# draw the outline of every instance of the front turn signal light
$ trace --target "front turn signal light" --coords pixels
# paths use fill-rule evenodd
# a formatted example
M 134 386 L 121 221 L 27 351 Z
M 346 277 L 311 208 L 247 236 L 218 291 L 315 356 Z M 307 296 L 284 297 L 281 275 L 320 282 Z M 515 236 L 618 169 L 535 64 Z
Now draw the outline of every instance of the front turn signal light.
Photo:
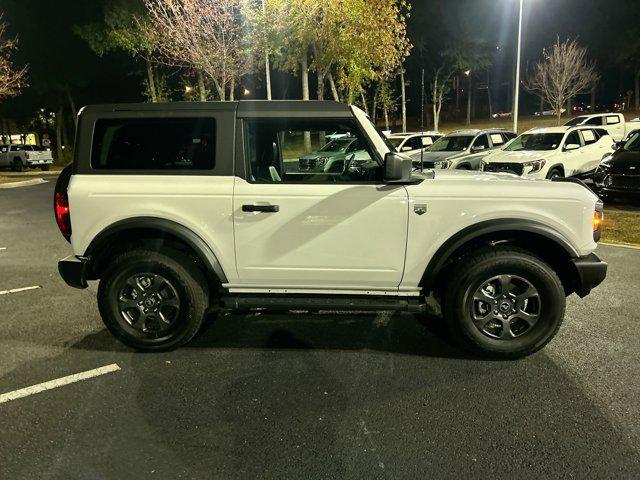
M 600 240 L 602 233 L 602 228 L 604 221 L 604 212 L 603 203 L 600 201 L 598 201 L 595 208 L 593 218 L 593 237 L 595 242 L 598 242 Z
M 604 216 L 603 212 L 594 211 L 594 215 L 593 220 L 593 224 L 594 232 L 596 232 L 601 229 L 602 226 L 604 221 Z

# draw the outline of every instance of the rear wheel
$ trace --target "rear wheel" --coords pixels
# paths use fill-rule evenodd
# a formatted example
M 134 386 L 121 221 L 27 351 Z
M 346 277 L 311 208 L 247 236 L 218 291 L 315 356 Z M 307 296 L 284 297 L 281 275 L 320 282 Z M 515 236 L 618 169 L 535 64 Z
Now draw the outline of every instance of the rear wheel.
M 206 279 L 192 258 L 180 252 L 167 249 L 158 252 L 147 250 L 136 250 L 122 254 L 115 259 L 103 274 L 98 291 L 98 303 L 101 315 L 106 326 L 123 343 L 140 350 L 159 351 L 179 347 L 192 339 L 202 326 L 209 303 L 209 289 Z
M 565 308 L 565 295 L 563 285 L 554 270 L 541 259 L 523 250 L 505 246 L 481 249 L 466 255 L 451 270 L 443 296 L 443 314 L 456 338 L 461 340 L 462 346 L 482 355 L 498 358 L 519 358 L 534 353 L 548 343 L 555 335 L 563 320 Z

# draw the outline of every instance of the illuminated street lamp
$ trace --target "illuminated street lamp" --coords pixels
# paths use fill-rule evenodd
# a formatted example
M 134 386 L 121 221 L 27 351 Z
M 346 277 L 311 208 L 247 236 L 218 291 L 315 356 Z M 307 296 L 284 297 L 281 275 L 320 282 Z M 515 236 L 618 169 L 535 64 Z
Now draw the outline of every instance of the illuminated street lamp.
M 194 90 L 193 89 L 191 86 L 186 86 L 185 89 L 185 93 L 189 94 L 190 93 Z
M 524 1 L 525 0 L 520 0 L 519 17 L 518 37 L 517 56 L 515 87 L 514 97 L 513 116 L 513 132 L 517 134 L 518 130 L 519 99 L 520 87 L 520 74 L 521 58 L 522 36 L 523 7 Z
M 249 89 L 245 88 L 243 94 L 244 92 L 244 96 L 248 96 L 252 93 L 251 92 Z

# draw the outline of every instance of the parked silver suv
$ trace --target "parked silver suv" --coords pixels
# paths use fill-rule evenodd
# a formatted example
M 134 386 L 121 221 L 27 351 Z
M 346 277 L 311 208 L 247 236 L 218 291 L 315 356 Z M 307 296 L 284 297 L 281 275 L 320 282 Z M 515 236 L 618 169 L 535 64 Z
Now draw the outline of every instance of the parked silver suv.
M 501 147 L 518 135 L 503 129 L 466 129 L 452 132 L 438 140 L 421 155 L 420 152 L 411 155 L 415 168 L 421 168 L 421 163 L 424 168 L 472 170 L 480 170 L 481 161 L 488 152 Z

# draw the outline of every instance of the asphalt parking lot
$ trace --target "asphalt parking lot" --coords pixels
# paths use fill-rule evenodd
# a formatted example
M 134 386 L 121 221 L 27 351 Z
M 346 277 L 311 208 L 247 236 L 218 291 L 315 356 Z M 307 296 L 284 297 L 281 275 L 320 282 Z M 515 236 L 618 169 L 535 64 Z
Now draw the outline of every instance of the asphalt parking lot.
M 84 292 L 67 288 L 57 274 L 57 259 L 72 252 L 59 234 L 51 213 L 52 181 L 39 185 L 0 191 L 0 395 L 97 368 L 118 365 L 107 373 L 49 390 L 0 403 L 0 478 L 108 479 L 137 478 L 364 478 L 640 478 L 640 250 L 602 246 L 599 253 L 611 265 L 608 280 L 587 299 L 569 298 L 566 320 L 557 338 L 544 351 L 518 362 L 493 362 L 475 359 L 451 347 L 437 317 L 420 320 L 411 315 L 336 313 L 273 315 L 228 315 L 211 319 L 205 332 L 190 346 L 167 354 L 137 354 L 118 344 L 103 328 L 95 303 L 95 285 Z

